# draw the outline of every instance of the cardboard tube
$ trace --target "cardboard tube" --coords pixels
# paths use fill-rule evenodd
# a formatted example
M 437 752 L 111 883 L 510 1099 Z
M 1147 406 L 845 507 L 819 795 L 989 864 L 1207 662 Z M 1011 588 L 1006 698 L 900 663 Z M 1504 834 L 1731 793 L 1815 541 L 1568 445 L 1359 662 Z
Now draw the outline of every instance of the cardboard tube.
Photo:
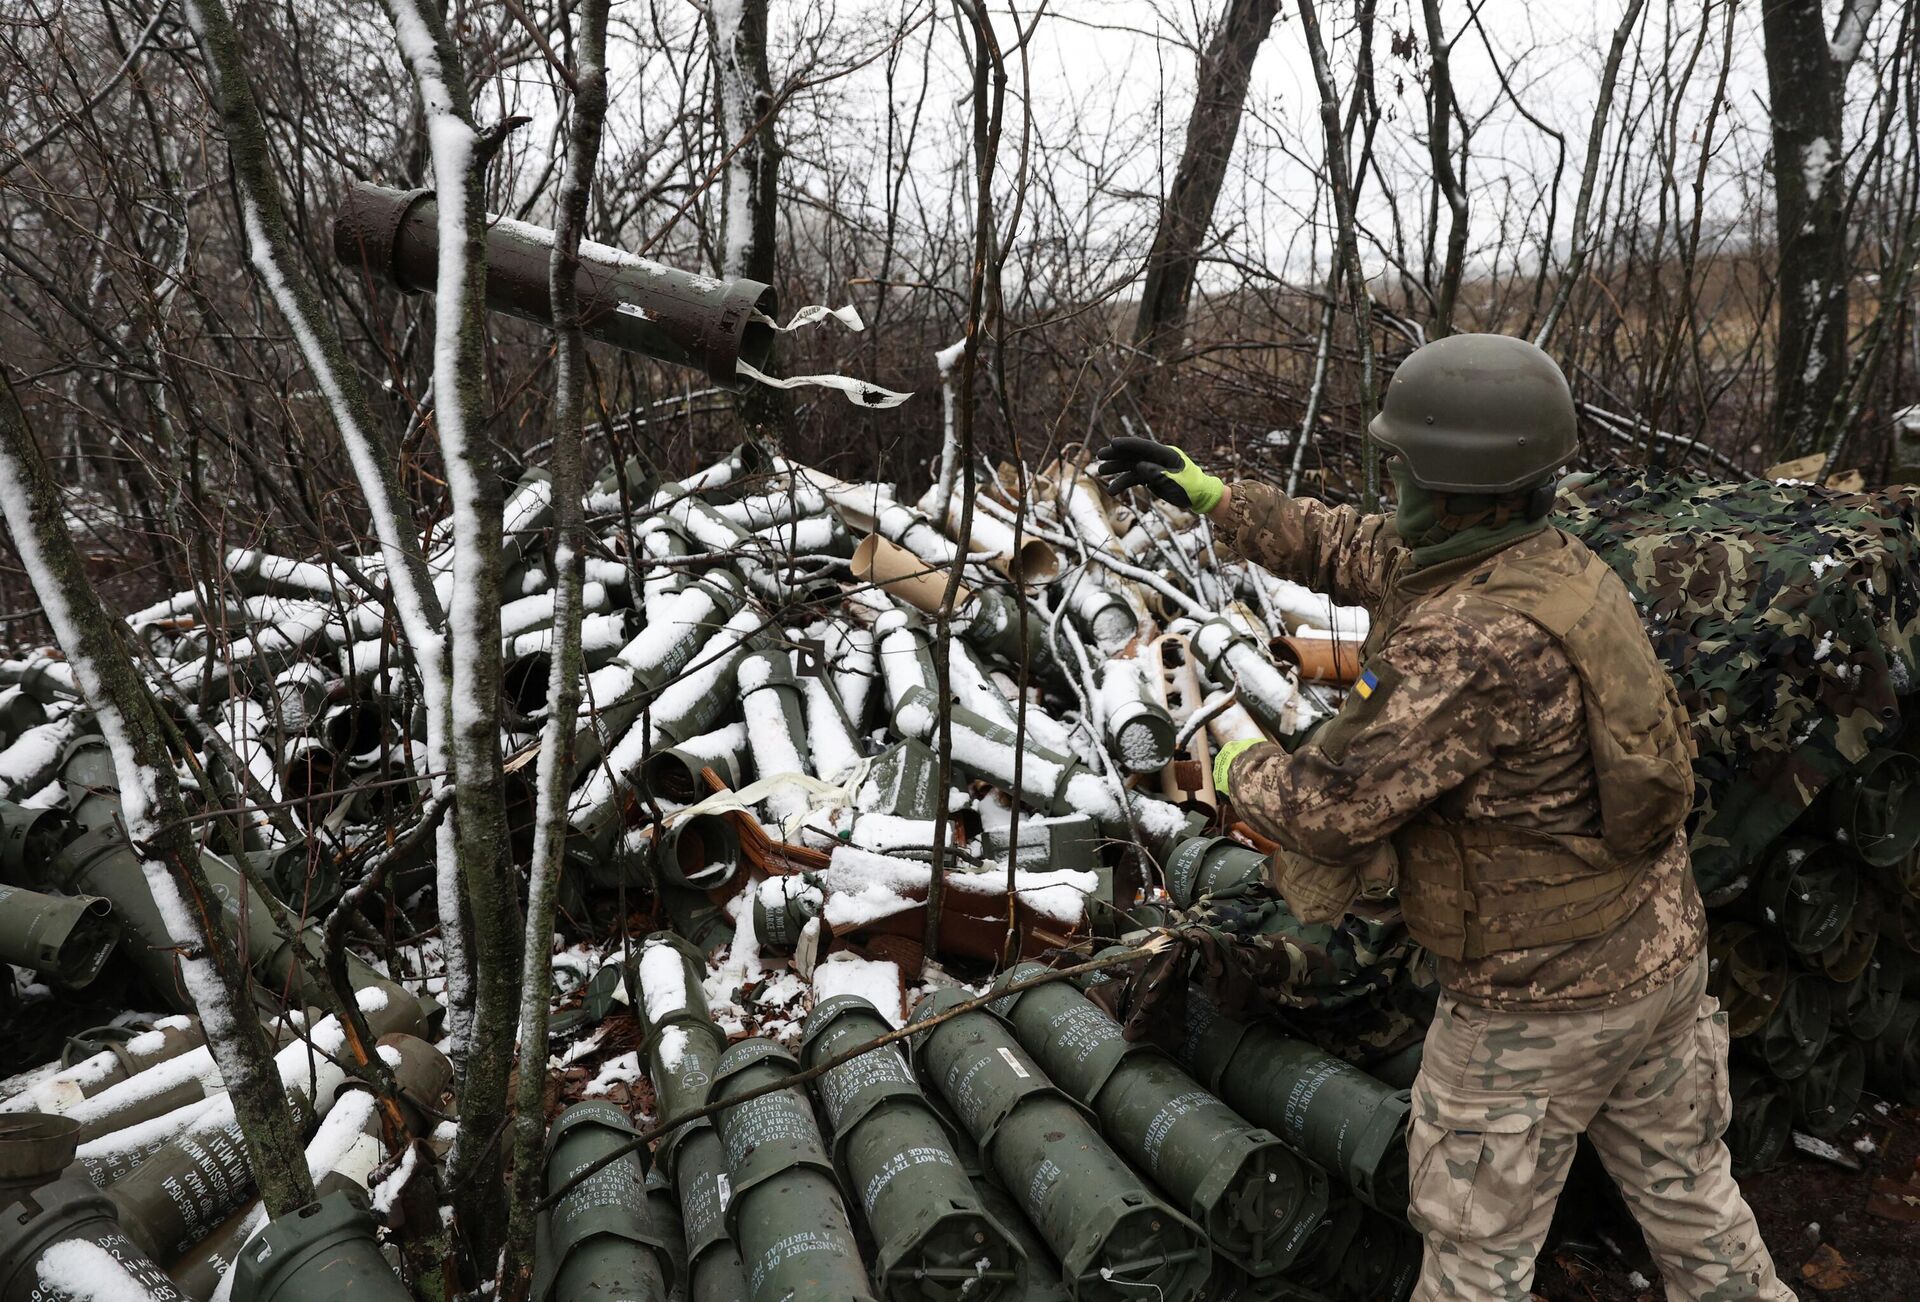
M 1361 668 L 1361 643 L 1335 638 L 1280 636 L 1270 640 L 1269 649 L 1276 660 L 1296 666 L 1302 678 L 1312 681 L 1349 686 L 1358 678 Z
M 1042 586 L 1057 578 L 1061 568 L 1057 554 L 1049 543 L 1029 533 L 1023 534 L 1017 555 L 1014 548 L 1014 532 L 1010 525 L 976 508 L 971 521 L 968 549 L 973 554 L 988 553 L 987 565 L 1021 586 Z M 959 542 L 962 506 L 957 492 L 949 502 L 944 530 L 948 537 Z
M 876 584 L 890 596 L 928 614 L 937 614 L 940 610 L 948 579 L 948 575 L 905 549 L 875 533 L 867 536 L 856 549 L 850 563 L 853 574 L 857 581 Z M 963 584 L 956 597 L 955 609 L 962 609 L 972 598 L 972 591 Z

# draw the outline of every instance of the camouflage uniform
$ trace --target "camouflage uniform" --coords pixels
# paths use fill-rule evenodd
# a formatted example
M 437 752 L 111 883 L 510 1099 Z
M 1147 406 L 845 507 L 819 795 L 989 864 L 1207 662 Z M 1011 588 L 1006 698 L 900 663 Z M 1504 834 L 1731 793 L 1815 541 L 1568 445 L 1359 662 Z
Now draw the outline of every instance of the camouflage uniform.
M 1438 962 L 1446 994 L 1429 1030 L 1410 1139 L 1412 1220 L 1428 1242 L 1418 1298 L 1527 1298 L 1536 1257 L 1579 1133 L 1589 1131 L 1638 1215 L 1675 1298 L 1787 1298 L 1734 1183 L 1721 1134 L 1728 1119 L 1725 1020 L 1704 990 L 1704 909 L 1689 872 L 1684 834 L 1677 832 L 1628 889 L 1624 919 L 1602 936 Z M 1237 484 L 1219 533 L 1228 545 L 1280 574 L 1376 612 L 1365 660 L 1376 684 L 1291 755 L 1275 746 L 1248 751 L 1233 766 L 1233 803 L 1254 828 L 1282 845 L 1281 888 L 1307 922 L 1336 916 L 1361 892 L 1363 871 L 1402 826 L 1436 816 L 1557 835 L 1592 835 L 1601 815 L 1579 676 L 1559 643 L 1534 621 L 1444 591 L 1487 558 L 1473 556 L 1416 572 L 1389 519 L 1289 498 L 1257 484 Z M 1563 547 L 1562 535 L 1544 529 L 1507 547 Z

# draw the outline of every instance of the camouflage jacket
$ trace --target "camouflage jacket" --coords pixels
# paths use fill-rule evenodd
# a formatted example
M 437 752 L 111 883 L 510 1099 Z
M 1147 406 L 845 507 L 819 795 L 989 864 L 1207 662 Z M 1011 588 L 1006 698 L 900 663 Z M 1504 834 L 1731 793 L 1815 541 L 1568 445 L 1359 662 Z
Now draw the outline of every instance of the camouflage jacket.
M 1402 825 L 1425 816 L 1507 823 L 1549 833 L 1593 834 L 1600 822 L 1580 680 L 1559 644 L 1532 620 L 1436 592 L 1484 558 L 1467 558 L 1415 573 L 1389 518 L 1287 497 L 1263 485 L 1236 482 L 1226 520 L 1215 524 L 1224 543 L 1277 573 L 1376 612 L 1365 661 L 1382 688 L 1352 694 L 1339 714 L 1292 754 L 1276 746 L 1251 750 L 1234 765 L 1232 801 L 1253 827 L 1291 852 L 1291 872 L 1317 901 L 1350 901 L 1359 889 L 1361 870 Z M 1457 998 L 1497 1008 L 1585 1009 L 1629 1002 L 1677 975 L 1704 943 L 1704 909 L 1691 878 L 1683 836 L 1630 888 L 1639 899 L 1619 928 L 1595 939 L 1503 952 L 1480 960 L 1439 963 L 1439 979 Z M 1294 901 L 1303 918 L 1328 911 Z M 1530 537 L 1509 546 L 1539 545 Z

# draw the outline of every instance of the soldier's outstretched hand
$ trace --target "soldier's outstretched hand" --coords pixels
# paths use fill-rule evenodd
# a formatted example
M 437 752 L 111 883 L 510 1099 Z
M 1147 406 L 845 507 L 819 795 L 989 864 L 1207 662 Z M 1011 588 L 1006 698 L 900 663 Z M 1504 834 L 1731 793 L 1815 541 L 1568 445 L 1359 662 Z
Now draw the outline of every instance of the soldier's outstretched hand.
M 1109 495 L 1118 496 L 1137 486 L 1172 504 L 1205 515 L 1219 505 L 1225 488 L 1222 481 L 1204 471 L 1180 448 L 1140 436 L 1124 436 L 1112 440 L 1094 454 L 1101 459 L 1094 472 Z

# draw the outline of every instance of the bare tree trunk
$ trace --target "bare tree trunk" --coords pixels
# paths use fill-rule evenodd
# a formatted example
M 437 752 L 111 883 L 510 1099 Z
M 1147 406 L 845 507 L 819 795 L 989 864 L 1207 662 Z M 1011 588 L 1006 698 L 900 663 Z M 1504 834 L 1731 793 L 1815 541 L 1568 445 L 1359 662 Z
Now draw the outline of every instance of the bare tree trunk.
M 1449 60 L 1450 47 L 1439 11 L 1439 0 L 1422 0 L 1429 47 L 1429 156 L 1437 185 L 1450 213 L 1445 259 L 1440 282 L 1434 294 L 1435 309 L 1430 336 L 1437 338 L 1453 333 L 1453 317 L 1462 275 L 1469 216 L 1464 180 L 1455 170 L 1451 140 L 1454 103 Z
M 462 66 L 437 7 L 414 0 L 387 0 L 402 52 L 420 93 L 431 150 L 441 237 L 435 301 L 434 417 L 452 509 L 452 587 L 446 626 L 452 702 L 449 753 L 455 787 L 454 836 L 472 943 L 473 999 L 471 1034 L 461 1066 L 460 1121 L 448 1159 L 448 1178 L 460 1229 L 480 1274 L 492 1275 L 505 1232 L 504 1150 L 522 936 L 518 895 L 507 842 L 500 738 L 501 654 L 499 627 L 503 491 L 491 444 L 480 428 L 486 409 L 485 176 L 492 155 L 517 120 L 509 119 L 483 132 L 475 129 Z
M 716 73 L 716 114 L 722 148 L 732 152 L 722 172 L 722 223 L 718 264 L 721 274 L 774 284 L 778 206 L 778 177 L 782 151 L 776 138 L 774 105 L 768 60 L 768 0 L 728 0 L 707 6 Z M 737 394 L 734 404 L 751 434 L 776 441 L 792 420 L 792 401 L 789 392 L 755 384 Z
M 586 356 L 576 286 L 578 257 L 607 107 L 606 36 L 610 0 L 587 0 L 582 6 L 573 73 L 574 93 L 548 278 L 556 340 L 554 434 L 552 468 L 556 515 L 554 638 L 548 691 L 549 709 L 538 758 L 534 848 L 530 877 L 519 1022 L 520 1063 L 514 1113 L 513 1180 L 502 1292 L 508 1298 L 523 1297 L 529 1285 L 545 1120 L 546 1063 L 552 976 L 550 949 L 557 886 L 568 829 L 567 807 L 573 774 L 574 741 L 581 698 L 581 613 L 584 533 L 582 419 Z
M 0 507 L 19 556 L 85 699 L 112 751 L 128 839 L 141 858 L 146 882 L 176 944 L 182 982 L 194 1001 L 235 1113 L 261 1196 L 273 1216 L 287 1213 L 314 1198 L 304 1150 L 270 1047 L 249 997 L 247 970 L 225 925 L 222 906 L 206 880 L 174 768 L 149 691 L 121 643 L 116 626 L 86 574 L 48 465 L 29 430 L 10 383 L 0 374 Z
M 1134 343 L 1163 363 L 1179 344 L 1201 252 L 1237 137 L 1252 66 L 1279 12 L 1278 0 L 1233 0 L 1197 68 L 1195 100 L 1175 177 L 1164 203 L 1146 267 L 1142 298 L 1134 330 Z
M 1319 108 L 1328 171 L 1332 187 L 1336 222 L 1337 259 L 1344 268 L 1355 326 L 1360 363 L 1359 381 L 1362 413 L 1370 416 L 1376 405 L 1371 299 L 1359 255 L 1353 182 L 1347 155 L 1347 139 L 1342 127 L 1339 97 L 1313 0 L 1300 0 L 1300 13 L 1320 101 Z M 1378 453 L 1370 438 L 1362 437 L 1363 504 L 1368 511 L 1376 508 L 1379 495 Z
M 1778 454 L 1801 454 L 1824 444 L 1824 419 L 1834 410 L 1846 382 L 1849 272 L 1846 188 L 1843 167 L 1843 100 L 1846 75 L 1877 0 L 1849 0 L 1840 19 L 1841 34 L 1829 45 L 1821 0 L 1768 0 L 1761 11 L 1769 86 L 1778 271 L 1773 442 Z

